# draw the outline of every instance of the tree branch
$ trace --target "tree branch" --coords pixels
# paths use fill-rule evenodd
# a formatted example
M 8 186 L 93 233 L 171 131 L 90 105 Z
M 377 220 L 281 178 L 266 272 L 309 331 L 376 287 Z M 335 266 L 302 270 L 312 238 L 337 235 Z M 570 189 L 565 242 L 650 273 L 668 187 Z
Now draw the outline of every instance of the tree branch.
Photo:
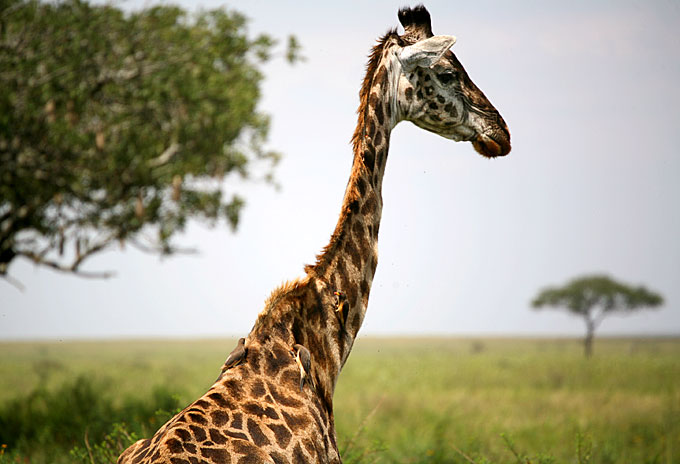
M 198 249 L 192 248 L 167 247 L 151 245 L 151 246 L 143 244 L 138 241 L 131 238 L 128 238 L 129 243 L 139 250 L 147 253 L 160 254 L 198 254 Z
M 69 267 L 54 261 L 43 258 L 42 253 L 38 254 L 28 251 L 16 251 L 17 256 L 23 256 L 33 261 L 34 263 L 46 266 L 60 272 L 71 273 L 82 277 L 93 278 L 109 278 L 115 275 L 115 272 L 109 271 L 83 271 L 78 269 L 78 267 L 86 257 L 97 251 L 101 250 L 106 244 L 101 244 L 96 247 L 91 248 L 84 254 L 75 260 Z
M 170 161 L 173 156 L 179 151 L 180 145 L 174 141 L 170 146 L 163 151 L 158 157 L 151 159 L 148 163 L 151 168 L 158 167 L 165 164 Z
M 71 266 L 72 270 L 76 271 L 85 258 L 101 250 L 110 243 L 113 239 L 109 238 L 90 248 L 83 253 L 76 257 L 76 259 Z

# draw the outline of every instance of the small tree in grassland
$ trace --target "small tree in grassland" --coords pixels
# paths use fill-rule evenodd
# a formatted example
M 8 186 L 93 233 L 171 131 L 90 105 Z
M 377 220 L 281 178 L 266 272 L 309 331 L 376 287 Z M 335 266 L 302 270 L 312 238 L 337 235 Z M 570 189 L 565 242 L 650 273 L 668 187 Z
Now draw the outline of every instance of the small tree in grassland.
M 592 347 L 595 330 L 606 316 L 615 313 L 626 313 L 645 308 L 654 308 L 664 304 L 662 296 L 641 286 L 633 286 L 616 281 L 605 275 L 594 275 L 575 278 L 562 287 L 549 287 L 542 289 L 532 302 L 533 308 L 540 309 L 547 306 L 566 310 L 571 313 L 584 318 L 586 325 L 586 334 L 584 340 L 585 357 L 592 356 Z

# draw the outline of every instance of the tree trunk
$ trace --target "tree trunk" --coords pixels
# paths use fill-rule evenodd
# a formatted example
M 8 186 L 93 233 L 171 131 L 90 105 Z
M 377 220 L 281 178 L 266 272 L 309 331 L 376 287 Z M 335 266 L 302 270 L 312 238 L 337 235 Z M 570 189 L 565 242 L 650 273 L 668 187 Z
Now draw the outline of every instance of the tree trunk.
M 586 335 L 584 339 L 584 353 L 586 358 L 591 358 L 593 353 L 593 344 L 595 325 L 594 321 L 590 320 L 591 319 L 586 319 Z

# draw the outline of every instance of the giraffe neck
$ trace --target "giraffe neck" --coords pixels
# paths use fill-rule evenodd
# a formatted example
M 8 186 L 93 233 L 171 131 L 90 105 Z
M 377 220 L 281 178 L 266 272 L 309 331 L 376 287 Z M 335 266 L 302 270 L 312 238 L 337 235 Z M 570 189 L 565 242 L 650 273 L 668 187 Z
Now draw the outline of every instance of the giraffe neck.
M 329 374 L 333 377 L 333 385 L 348 356 L 365 316 L 371 287 L 378 261 L 378 237 L 383 205 L 381 189 L 389 148 L 390 133 L 400 118 L 397 102 L 397 86 L 401 68 L 391 49 L 392 42 L 388 33 L 372 51 L 360 96 L 361 103 L 358 112 L 358 122 L 353 138 L 353 165 L 343 201 L 339 218 L 330 242 L 318 257 L 317 264 L 306 268 L 309 276 L 318 281 L 317 285 L 331 292 L 340 290 L 346 294 L 350 308 L 346 319 L 342 337 L 336 338 L 331 334 L 327 337 L 338 344 L 338 361 L 337 372 Z
M 318 280 L 332 292 L 341 291 L 345 293 L 351 308 L 345 324 L 347 341 L 351 341 L 355 338 L 363 320 L 378 259 L 378 239 L 383 203 L 381 190 L 389 143 L 390 128 L 384 125 L 367 128 L 375 123 L 371 119 L 360 131 L 366 133 L 356 145 L 350 178 L 345 193 L 339 218 L 330 241 L 318 258 L 316 265 L 305 268 L 309 275 Z
M 339 218 L 329 243 L 318 257 L 316 264 L 305 266 L 307 277 L 284 285 L 272 293 L 248 338 L 247 346 L 271 353 L 280 353 L 298 343 L 309 349 L 312 360 L 312 376 L 315 380 L 317 393 L 332 422 L 332 398 L 338 376 L 348 356 L 365 316 L 370 291 L 377 264 L 377 242 L 383 203 L 381 193 L 382 182 L 388 151 L 390 132 L 399 119 L 398 105 L 395 97 L 400 68 L 397 58 L 387 48 L 394 36 L 388 35 L 373 49 L 360 95 L 361 100 L 357 127 L 353 137 L 353 163 Z M 343 291 L 348 298 L 349 310 L 343 326 L 335 311 L 334 291 Z

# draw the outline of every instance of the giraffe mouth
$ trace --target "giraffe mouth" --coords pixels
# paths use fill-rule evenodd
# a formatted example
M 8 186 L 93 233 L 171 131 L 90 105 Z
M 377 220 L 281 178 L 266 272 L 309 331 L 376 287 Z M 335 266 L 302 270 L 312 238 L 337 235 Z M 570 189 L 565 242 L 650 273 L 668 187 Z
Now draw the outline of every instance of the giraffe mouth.
M 509 134 L 502 131 L 500 133 L 488 134 L 480 134 L 476 139 L 471 142 L 476 151 L 487 158 L 493 158 L 507 155 L 510 151 L 511 147 Z

